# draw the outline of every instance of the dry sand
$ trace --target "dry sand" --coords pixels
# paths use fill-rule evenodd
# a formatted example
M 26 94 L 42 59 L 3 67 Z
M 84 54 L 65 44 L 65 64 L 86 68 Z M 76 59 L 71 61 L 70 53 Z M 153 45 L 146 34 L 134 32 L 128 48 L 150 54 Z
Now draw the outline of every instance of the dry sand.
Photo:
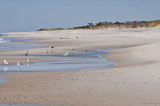
M 1 74 L 10 80 L 6 83 L 0 86 L 0 104 L 55 104 L 77 106 L 160 106 L 160 28 L 145 28 L 143 29 L 124 29 L 118 30 L 114 29 L 98 30 L 71 30 L 40 32 L 11 33 L 9 34 L 14 34 L 14 37 L 19 37 L 35 39 L 40 39 L 40 41 L 35 41 L 38 43 L 43 43 L 50 44 L 46 47 L 38 48 L 29 50 L 31 54 L 44 54 L 44 50 L 50 46 L 55 46 L 54 50 L 56 54 L 64 53 L 69 50 L 73 48 L 76 50 L 73 52 L 80 52 L 80 50 L 91 49 L 98 49 L 115 48 L 114 50 L 110 50 L 111 54 L 103 55 L 110 60 L 118 63 L 118 65 L 110 68 L 104 69 L 96 69 L 79 71 L 47 72 L 23 73 L 15 73 Z M 5 54 L 24 54 L 26 50 L 21 50 L 17 51 L 1 52 L 0 55 Z M 12 59 L 14 63 L 17 58 Z M 70 38 L 68 39 L 59 39 L 61 38 Z M 0 58 L 2 59 L 5 57 L 1 56 Z

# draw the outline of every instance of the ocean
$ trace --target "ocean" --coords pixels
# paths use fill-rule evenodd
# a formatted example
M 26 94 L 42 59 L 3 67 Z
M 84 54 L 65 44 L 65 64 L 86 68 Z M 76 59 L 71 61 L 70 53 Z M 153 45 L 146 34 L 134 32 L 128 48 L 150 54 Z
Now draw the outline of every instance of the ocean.
M 9 38 L 8 35 L 6 35 L 0 34 L 0 51 L 4 51 L 15 50 L 19 50 L 28 49 L 35 48 L 43 46 L 46 46 L 43 44 L 29 43 L 24 43 L 22 42 L 29 41 L 34 41 L 32 40 L 20 38 Z

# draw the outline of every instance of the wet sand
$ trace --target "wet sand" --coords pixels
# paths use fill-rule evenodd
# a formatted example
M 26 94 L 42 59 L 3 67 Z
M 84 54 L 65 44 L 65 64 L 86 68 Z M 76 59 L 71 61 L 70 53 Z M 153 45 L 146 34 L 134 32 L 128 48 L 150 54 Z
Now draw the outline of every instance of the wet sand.
M 89 49 L 91 50 L 111 48 L 115 48 L 114 50 L 110 50 L 111 54 L 103 55 L 110 60 L 118 63 L 118 65 L 110 68 L 104 69 L 97 69 L 77 71 L 46 72 L 24 73 L 7 73 L 1 74 L 10 80 L 8 82 L 0 86 L 0 103 L 5 104 L 54 104 L 80 106 L 145 106 L 160 105 L 160 89 L 159 91 L 160 85 L 160 38 L 159 36 L 160 32 L 160 28 L 155 28 L 151 29 L 126 29 L 118 30 L 114 29 L 100 30 L 69 30 L 59 31 L 39 32 L 35 32 L 17 33 L 20 34 L 26 34 L 23 36 L 15 36 L 18 37 L 44 39 L 36 42 L 41 43 L 51 44 L 47 47 L 54 45 L 55 46 L 54 51 L 55 54 L 61 54 L 66 52 L 73 48 L 76 50 L 73 52 L 81 52 L 79 51 Z M 44 50 L 46 47 L 29 50 L 31 54 L 44 54 Z M 0 52 L 0 55 L 13 54 L 22 54 L 27 50 L 18 50 L 20 51 Z M 64 38 L 70 38 L 68 39 L 58 39 L 63 37 Z M 1 59 L 4 58 L 2 55 Z

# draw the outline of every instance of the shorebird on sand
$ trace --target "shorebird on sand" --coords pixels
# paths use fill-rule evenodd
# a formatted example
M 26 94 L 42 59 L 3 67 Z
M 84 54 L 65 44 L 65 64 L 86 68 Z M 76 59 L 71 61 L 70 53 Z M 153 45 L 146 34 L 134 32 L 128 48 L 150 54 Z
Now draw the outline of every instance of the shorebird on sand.
M 86 53 L 88 50 L 85 50 Z
M 52 49 L 55 47 L 51 46 L 49 47 Z
M 18 60 L 17 64 L 18 68 L 19 68 L 21 64 L 20 63 Z
M 4 64 L 7 65 L 8 65 L 8 62 L 5 58 L 4 60 Z
M 25 55 L 26 57 L 28 54 L 28 50 Z
M 67 52 L 63 55 L 66 56 L 70 53 Z

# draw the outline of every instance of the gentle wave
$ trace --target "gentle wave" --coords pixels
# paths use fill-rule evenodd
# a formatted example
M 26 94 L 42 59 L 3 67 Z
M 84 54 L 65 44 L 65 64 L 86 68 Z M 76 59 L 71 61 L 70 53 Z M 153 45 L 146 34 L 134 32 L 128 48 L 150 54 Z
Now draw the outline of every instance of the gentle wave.
M 0 43 L 3 43 L 7 41 L 4 41 L 1 37 L 0 39 Z

